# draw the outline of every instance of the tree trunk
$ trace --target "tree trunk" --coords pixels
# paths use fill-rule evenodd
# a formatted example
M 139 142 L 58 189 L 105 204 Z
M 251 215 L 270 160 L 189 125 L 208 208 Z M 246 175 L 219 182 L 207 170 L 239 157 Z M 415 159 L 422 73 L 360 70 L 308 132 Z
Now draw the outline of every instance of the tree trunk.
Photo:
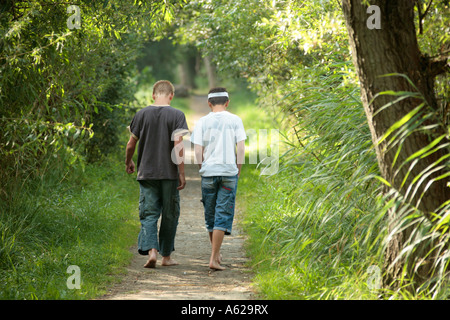
M 212 64 L 210 56 L 205 56 L 204 58 L 204 62 L 207 75 L 208 79 L 209 87 L 212 88 L 217 87 L 217 77 L 214 65 Z
M 441 135 L 445 132 L 443 126 L 427 131 L 414 132 L 406 138 L 396 160 L 396 149 L 387 149 L 386 140 L 378 144 L 380 139 L 392 125 L 413 110 L 424 101 L 420 99 L 408 98 L 378 112 L 382 107 L 398 98 L 386 95 L 375 96 L 379 93 L 387 90 L 398 91 L 420 92 L 430 107 L 436 109 L 436 98 L 433 91 L 435 73 L 430 62 L 422 56 L 418 46 L 414 22 L 414 1 L 408 0 L 387 1 L 383 0 L 370 1 L 371 5 L 375 5 L 379 7 L 381 28 L 369 29 L 367 22 L 372 13 L 367 13 L 367 6 L 362 4 L 362 0 L 343 0 L 342 5 L 347 26 L 354 64 L 360 80 L 361 96 L 376 152 L 381 174 L 400 194 L 405 195 L 405 190 L 412 180 L 431 164 L 448 152 L 447 147 L 435 152 L 417 162 L 415 166 L 406 165 L 399 167 L 411 155 L 429 145 L 433 138 Z M 446 185 L 447 179 L 435 181 L 426 189 L 427 182 L 444 173 L 442 169 L 430 175 L 411 199 L 411 203 L 419 208 L 428 218 L 439 206 L 450 198 L 450 189 Z M 390 240 L 387 246 L 386 258 L 387 274 L 384 284 L 390 284 L 399 277 L 406 262 L 403 258 L 393 264 L 404 244 L 414 230 L 414 226 L 405 229 Z M 423 282 L 429 275 L 428 264 L 416 272 L 409 268 L 407 276 L 412 278 L 414 272 L 416 282 Z M 388 221 L 391 227 L 398 219 L 398 212 L 391 210 Z M 398 76 L 380 77 L 392 73 L 404 74 L 411 80 L 416 89 L 403 77 Z M 413 261 L 418 261 L 428 248 L 417 251 Z M 402 188 L 404 178 L 406 182 Z
M 178 72 L 180 80 L 180 85 L 185 87 L 189 89 L 191 89 L 195 88 L 195 75 L 191 69 L 189 60 L 183 60 L 182 62 L 178 64 Z

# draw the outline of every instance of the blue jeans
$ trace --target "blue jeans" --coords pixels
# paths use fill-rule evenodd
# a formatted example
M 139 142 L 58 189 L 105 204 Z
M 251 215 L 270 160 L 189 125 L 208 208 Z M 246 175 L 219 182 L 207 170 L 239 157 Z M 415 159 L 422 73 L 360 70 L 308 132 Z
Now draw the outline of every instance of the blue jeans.
M 204 207 L 206 228 L 209 232 L 213 232 L 213 230 L 222 230 L 227 235 L 231 234 L 235 207 L 235 202 L 238 180 L 238 175 L 234 176 L 223 176 L 203 177 L 201 178 L 202 200 Z
M 162 256 L 170 256 L 174 248 L 175 237 L 180 213 L 180 201 L 178 188 L 178 180 L 139 180 L 140 187 L 139 214 L 141 225 L 141 229 L 138 238 L 138 252 L 142 255 L 148 255 L 149 250 L 156 249 L 160 252 Z M 162 215 L 159 231 L 159 240 L 158 237 L 158 220 Z

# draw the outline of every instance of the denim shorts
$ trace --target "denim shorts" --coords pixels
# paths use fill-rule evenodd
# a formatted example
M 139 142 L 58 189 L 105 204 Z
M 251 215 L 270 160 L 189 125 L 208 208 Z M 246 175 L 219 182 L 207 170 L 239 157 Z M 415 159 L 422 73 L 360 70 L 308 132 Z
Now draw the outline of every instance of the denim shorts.
M 202 197 L 204 208 L 206 229 L 210 232 L 214 230 L 222 230 L 227 235 L 231 234 L 235 207 L 235 202 L 238 180 L 238 175 L 234 176 L 222 176 L 202 177 L 201 181 Z

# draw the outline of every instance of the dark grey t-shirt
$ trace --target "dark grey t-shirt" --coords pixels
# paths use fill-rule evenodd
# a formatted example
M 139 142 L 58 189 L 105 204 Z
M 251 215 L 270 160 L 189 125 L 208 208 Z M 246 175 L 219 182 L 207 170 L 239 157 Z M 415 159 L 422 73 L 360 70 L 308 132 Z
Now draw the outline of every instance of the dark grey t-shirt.
M 171 154 L 174 147 L 174 133 L 183 135 L 188 132 L 188 128 L 185 116 L 183 112 L 170 106 L 149 106 L 138 111 L 135 115 L 129 127 L 131 134 L 138 139 L 137 180 L 143 180 L 178 179 L 178 170 L 177 166 L 172 160 Z

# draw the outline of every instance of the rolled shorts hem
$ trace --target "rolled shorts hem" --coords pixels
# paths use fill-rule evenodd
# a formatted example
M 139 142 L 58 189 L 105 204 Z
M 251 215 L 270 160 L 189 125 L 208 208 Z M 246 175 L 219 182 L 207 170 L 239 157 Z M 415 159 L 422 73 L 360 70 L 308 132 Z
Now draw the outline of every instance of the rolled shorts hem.
M 218 230 L 226 232 L 225 233 L 225 235 L 230 235 L 232 230 L 227 228 L 221 227 L 214 227 L 213 229 L 207 228 L 208 233 L 209 232 L 213 232 L 214 230 Z
M 142 250 L 138 249 L 138 253 L 141 255 L 149 255 L 149 253 L 150 249 L 146 250 Z

